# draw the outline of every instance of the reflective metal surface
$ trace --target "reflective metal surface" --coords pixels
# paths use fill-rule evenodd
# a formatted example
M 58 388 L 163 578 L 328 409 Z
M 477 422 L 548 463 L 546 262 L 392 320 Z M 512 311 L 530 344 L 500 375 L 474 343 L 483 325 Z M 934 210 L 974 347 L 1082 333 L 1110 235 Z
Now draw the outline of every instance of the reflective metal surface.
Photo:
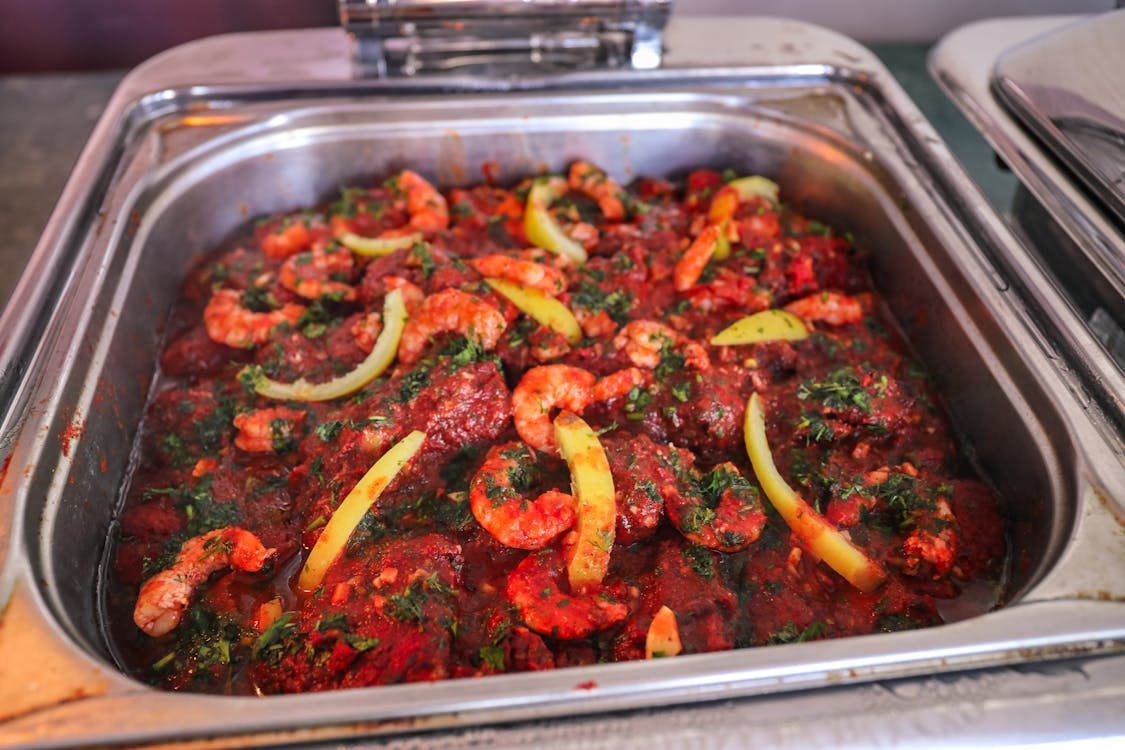
M 338 0 L 341 24 L 355 40 L 357 70 L 361 76 L 411 75 L 431 73 L 472 72 L 482 75 L 525 75 L 530 71 L 551 72 L 602 67 L 628 67 L 651 70 L 660 66 L 663 53 L 662 34 L 672 8 L 672 0 L 419 0 L 396 0 L 377 2 L 370 0 Z
M 1119 225 L 1125 226 L 1125 9 L 1084 19 L 1018 45 L 1000 56 L 993 71 L 993 87 L 1001 101 L 1078 177 L 1117 219 Z M 1117 259 L 1125 277 L 1125 254 Z
M 1018 177 L 1030 197 L 1013 207 L 1016 230 L 1021 233 L 1027 251 L 998 260 L 1029 298 L 1042 327 L 1053 332 L 1059 355 L 1072 359 L 1073 387 L 1081 400 L 1101 403 L 1116 432 L 1125 429 L 1125 359 L 1120 342 L 1125 323 L 1125 227 L 1118 223 L 1086 192 L 996 96 L 991 73 L 1001 56 L 1018 46 L 1069 26 L 1082 19 L 1064 16 L 988 21 L 969 25 L 950 34 L 934 49 L 929 63 L 934 77 Z M 1066 55 L 1081 53 L 1074 49 L 1053 63 L 1065 66 Z M 1119 70 L 1105 69 L 1104 75 L 1121 75 Z M 1121 13 L 1111 15 L 1118 24 Z
M 611 729 L 615 738 L 674 742 L 696 720 L 715 723 L 695 736 L 702 746 L 719 746 L 730 731 L 761 729 L 754 744 L 952 744 L 993 744 L 1019 730 L 1028 710 L 1048 737 L 1125 734 L 1119 699 L 1125 683 L 1125 461 L 1111 415 L 1076 392 L 1073 369 L 998 260 L 1019 255 L 1020 246 L 956 166 L 934 132 L 870 53 L 849 40 L 800 24 L 763 18 L 670 24 L 666 69 L 647 73 L 587 72 L 548 78 L 354 81 L 345 35 L 337 31 L 232 36 L 195 43 L 157 58 L 128 77 L 106 111 L 2 321 L 0 465 L 0 744 L 36 746 L 175 743 L 217 746 L 351 741 L 425 732 L 410 742 L 562 745 Z M 101 564 L 161 339 L 160 324 L 191 261 L 251 216 L 317 201 L 343 182 L 412 165 L 449 185 L 473 181 L 480 162 L 494 158 L 513 174 L 561 165 L 579 155 L 601 162 L 619 179 L 709 165 L 770 173 L 802 211 L 851 231 L 872 254 L 877 284 L 946 395 L 956 425 L 975 445 L 976 458 L 1001 491 L 1013 516 L 1013 572 L 1001 610 L 935 629 L 631 663 L 320 694 L 252 699 L 165 693 L 141 685 L 115 670 L 98 608 Z

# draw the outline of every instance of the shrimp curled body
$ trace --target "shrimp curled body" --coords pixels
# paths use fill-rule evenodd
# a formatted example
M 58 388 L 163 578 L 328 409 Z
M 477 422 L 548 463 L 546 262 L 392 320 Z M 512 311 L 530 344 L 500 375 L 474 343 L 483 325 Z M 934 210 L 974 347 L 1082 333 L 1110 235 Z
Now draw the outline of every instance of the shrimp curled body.
M 505 592 L 507 598 L 516 608 L 530 630 L 562 640 L 583 638 L 623 620 L 629 613 L 624 586 L 620 584 L 603 585 L 598 591 L 591 593 L 564 592 L 565 581 L 563 555 L 552 547 L 531 554 L 509 575 Z
M 249 349 L 269 341 L 273 328 L 283 323 L 295 324 L 305 310 L 304 306 L 296 304 L 286 304 L 279 309 L 267 312 L 256 312 L 241 306 L 241 293 L 233 289 L 220 289 L 215 291 L 203 312 L 204 325 L 209 338 L 217 343 L 236 348 Z
M 333 250 L 316 250 L 301 252 L 290 257 L 282 264 L 278 277 L 279 284 L 300 296 L 312 300 L 327 296 L 351 302 L 356 296 L 355 288 L 341 280 L 349 277 L 354 267 L 354 262 L 351 252 L 346 248 L 340 247 Z
M 525 443 L 538 450 L 554 454 L 557 452 L 551 415 L 553 409 L 565 409 L 579 414 L 592 403 L 625 395 L 633 388 L 643 383 L 645 379 L 643 373 L 635 368 L 620 370 L 599 380 L 593 373 L 578 367 L 558 364 L 535 367 L 528 370 L 512 392 L 513 417 L 517 432 Z
M 566 289 L 566 279 L 561 272 L 547 265 L 529 260 L 514 258 L 500 254 L 491 254 L 467 261 L 471 266 L 483 276 L 500 278 L 520 285 L 538 290 L 549 296 L 556 296 Z
M 526 447 L 516 441 L 492 447 L 470 484 L 470 504 L 474 517 L 489 533 L 506 546 L 529 550 L 540 549 L 574 525 L 576 501 L 571 495 L 557 490 L 547 490 L 530 502 L 523 492 L 535 483 L 534 454 Z
M 784 306 L 784 310 L 811 322 L 824 322 L 833 326 L 838 326 L 861 322 L 864 316 L 864 310 L 860 301 L 853 297 L 833 292 L 820 292 L 794 301 Z
M 233 420 L 233 426 L 240 431 L 234 441 L 235 445 L 244 451 L 261 453 L 282 451 L 295 442 L 296 433 L 306 418 L 306 412 L 282 407 L 259 409 L 236 415 Z
M 709 356 L 703 347 L 682 336 L 668 326 L 658 322 L 646 320 L 634 320 L 625 325 L 614 339 L 614 347 L 625 352 L 635 366 L 650 369 L 655 369 L 668 349 L 680 349 L 688 366 L 698 370 L 707 370 L 710 366 Z
M 447 201 L 433 185 L 420 175 L 410 170 L 405 170 L 397 176 L 394 183 L 398 191 L 405 195 L 407 211 L 410 218 L 407 226 L 384 233 L 385 237 L 403 236 L 412 232 L 433 232 L 448 228 L 450 217 Z
M 267 559 L 276 551 L 272 548 L 266 548 L 253 533 L 237 527 L 223 527 L 192 538 L 185 542 L 172 565 L 146 581 L 139 593 L 134 612 L 134 622 L 147 635 L 157 637 L 167 634 L 177 627 L 186 611 L 197 588 L 213 574 L 229 567 L 242 571 L 255 572 L 261 570 Z
M 399 361 L 409 364 L 417 361 L 433 336 L 443 332 L 458 332 L 472 338 L 486 350 L 494 349 L 507 324 L 505 318 L 497 309 L 480 298 L 453 288 L 448 288 L 426 297 L 415 314 L 410 317 L 402 334 L 398 353 Z

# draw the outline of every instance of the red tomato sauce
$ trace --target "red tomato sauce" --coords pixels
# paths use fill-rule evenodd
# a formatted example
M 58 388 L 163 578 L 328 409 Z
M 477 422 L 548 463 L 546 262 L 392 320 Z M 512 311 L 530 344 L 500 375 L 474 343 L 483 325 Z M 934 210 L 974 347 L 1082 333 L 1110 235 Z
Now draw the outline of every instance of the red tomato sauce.
M 863 253 L 845 236 L 766 197 L 743 198 L 720 225 L 711 207 L 729 177 L 703 169 L 678 182 L 644 178 L 621 188 L 600 175 L 565 192 L 546 209 L 562 231 L 585 246 L 584 265 L 530 246 L 524 223 L 530 179 L 506 189 L 491 183 L 436 194 L 403 173 L 373 185 L 344 189 L 336 201 L 266 219 L 192 268 L 173 312 L 154 397 L 143 419 L 137 465 L 126 487 L 107 605 L 117 649 L 133 675 L 172 690 L 268 694 L 463 677 L 645 658 L 647 630 L 661 606 L 673 610 L 682 655 L 938 625 L 940 604 L 968 586 L 1001 589 L 1006 527 L 997 499 L 958 452 L 938 397 L 872 289 Z M 569 467 L 549 446 L 525 446 L 536 424 L 547 436 L 558 405 L 577 412 L 597 433 L 612 473 L 617 509 L 607 571 L 597 586 L 572 592 L 566 568 L 575 517 Z M 862 593 L 818 560 L 773 509 L 756 481 L 742 436 L 747 400 L 756 391 L 763 400 L 772 456 L 790 486 L 888 574 L 881 587 Z M 410 316 L 404 336 L 421 335 L 419 360 L 397 363 L 352 395 L 324 402 L 280 402 L 255 394 L 253 374 L 323 383 L 358 366 L 381 329 L 384 298 L 392 288 L 403 288 Z M 379 457 L 413 429 L 425 432 L 423 447 L 372 505 L 314 591 L 296 592 L 301 566 L 340 503 Z M 549 292 L 574 315 L 582 331 L 576 342 L 542 325 L 485 284 L 473 261 L 494 254 L 531 262 L 562 282 Z M 810 330 L 806 339 L 716 346 L 710 338 L 747 314 L 790 305 Z M 260 568 L 239 562 L 231 542 L 203 545 L 195 560 L 176 560 L 183 544 L 223 528 L 249 531 L 267 550 Z M 348 233 L 370 238 L 417 234 L 416 241 L 379 258 L 353 253 L 339 242 Z M 142 583 L 171 568 L 159 592 L 140 593 L 145 617 L 175 616 L 176 624 L 156 637 L 140 630 L 133 614 Z M 474 329 L 485 316 L 429 302 L 454 289 L 499 313 L 501 331 Z M 729 244 L 727 257 L 712 256 L 688 273 L 696 241 L 712 224 Z M 545 385 L 521 412 L 512 396 L 541 375 Z M 513 282 L 532 285 L 527 268 Z M 536 370 L 554 364 L 579 370 Z

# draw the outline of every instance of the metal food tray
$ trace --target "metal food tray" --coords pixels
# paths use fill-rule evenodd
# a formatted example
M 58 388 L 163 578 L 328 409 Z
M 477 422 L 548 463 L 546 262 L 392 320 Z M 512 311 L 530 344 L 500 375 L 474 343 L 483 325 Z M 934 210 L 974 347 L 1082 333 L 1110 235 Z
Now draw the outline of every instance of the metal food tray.
M 934 78 L 1021 181 L 1010 210 L 1014 229 L 1030 251 L 997 260 L 1008 276 L 1037 309 L 1043 326 L 1056 331 L 1056 351 L 1071 354 L 1080 399 L 1100 402 L 1120 433 L 1125 427 L 1125 237 L 1120 179 L 1125 166 L 1125 126 L 1112 111 L 1124 109 L 1121 35 L 1125 28 L 1125 9 L 1095 16 L 1045 16 L 975 22 L 948 34 L 933 50 L 928 63 Z M 1096 142 L 1085 137 L 1081 145 L 1071 135 L 1098 133 Z
M 1125 645 L 1125 465 L 1114 419 L 1076 397 L 1072 364 L 1062 360 L 996 262 L 1021 250 L 893 79 L 868 50 L 836 34 L 790 21 L 742 18 L 673 21 L 667 28 L 664 68 L 650 71 L 586 71 L 540 77 L 355 79 L 346 36 L 339 29 L 235 35 L 191 43 L 153 59 L 124 79 L 90 140 L 0 325 L 3 420 L 0 436 L 0 659 L 0 745 L 67 746 L 172 742 L 213 746 L 331 741 L 416 732 L 467 732 L 486 724 L 542 744 L 592 726 L 574 718 L 547 732 L 553 719 L 622 711 L 656 711 L 623 733 L 652 747 L 676 742 L 676 716 L 696 709 L 721 728 L 759 721 L 759 744 L 840 731 L 831 741 L 946 737 L 950 727 L 916 718 L 957 715 L 956 728 L 994 731 L 1049 689 L 1064 692 L 1036 710 L 1037 722 L 1083 720 L 1082 731 L 1120 731 Z M 122 483 L 161 344 L 161 325 L 188 266 L 250 217 L 316 202 L 346 183 L 410 166 L 448 185 L 472 183 L 482 162 L 497 161 L 507 179 L 579 158 L 591 159 L 619 179 L 711 166 L 772 175 L 799 211 L 849 231 L 872 253 L 875 281 L 944 395 L 956 425 L 1013 516 L 1011 577 L 999 611 L 938 628 L 638 662 L 294 696 L 249 698 L 164 693 L 127 677 L 115 667 L 99 613 L 101 579 Z M 1082 659 L 1078 680 L 1044 666 L 1058 659 Z M 984 709 L 998 691 L 1017 701 Z

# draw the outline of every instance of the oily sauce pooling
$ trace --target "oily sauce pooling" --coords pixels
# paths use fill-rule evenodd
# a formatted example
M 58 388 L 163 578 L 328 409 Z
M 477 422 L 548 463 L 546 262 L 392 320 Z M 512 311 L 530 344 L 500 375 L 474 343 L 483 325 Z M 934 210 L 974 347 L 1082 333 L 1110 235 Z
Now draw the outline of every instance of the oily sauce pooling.
M 191 271 L 175 309 L 156 394 L 143 420 L 139 466 L 129 482 L 108 604 L 116 644 L 135 675 L 174 690 L 276 693 L 450 678 L 767 645 L 938 624 L 937 600 L 956 597 L 963 586 L 999 585 L 1006 531 L 993 494 L 960 460 L 924 373 L 882 314 L 850 239 L 783 206 L 771 182 L 700 169 L 681 182 L 645 178 L 622 188 L 593 165 L 578 162 L 565 176 L 439 192 L 409 170 L 370 187 L 345 187 L 336 202 L 268 219 Z M 764 412 L 769 454 L 811 518 L 871 571 L 862 584 L 810 538 L 807 524 L 788 525 L 763 492 L 745 444 L 747 401 L 756 392 Z M 767 309 L 769 325 L 744 324 L 734 343 L 711 343 L 730 324 Z M 393 470 L 368 471 L 385 455 Z

